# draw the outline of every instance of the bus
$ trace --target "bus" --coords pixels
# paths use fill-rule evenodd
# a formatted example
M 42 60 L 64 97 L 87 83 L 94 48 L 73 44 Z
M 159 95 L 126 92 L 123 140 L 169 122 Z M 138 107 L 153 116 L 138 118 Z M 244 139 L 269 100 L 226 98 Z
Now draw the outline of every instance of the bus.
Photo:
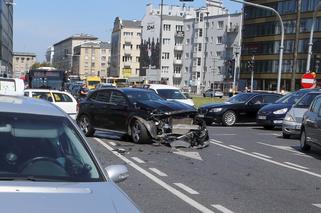
M 30 70 L 28 74 L 27 75 L 28 88 L 33 89 L 45 89 L 60 90 L 64 90 L 64 85 L 67 79 L 65 78 L 67 77 L 66 72 L 61 70 L 41 68 L 39 69 Z
M 87 87 L 89 90 L 93 90 L 95 89 L 97 85 L 101 83 L 101 78 L 98 76 L 89 76 L 87 77 L 86 78 L 86 83 Z
M 110 77 L 106 79 L 106 83 L 109 83 L 113 85 L 114 86 L 121 87 L 123 84 L 124 86 L 128 85 L 128 79 L 126 78 L 122 78 Z

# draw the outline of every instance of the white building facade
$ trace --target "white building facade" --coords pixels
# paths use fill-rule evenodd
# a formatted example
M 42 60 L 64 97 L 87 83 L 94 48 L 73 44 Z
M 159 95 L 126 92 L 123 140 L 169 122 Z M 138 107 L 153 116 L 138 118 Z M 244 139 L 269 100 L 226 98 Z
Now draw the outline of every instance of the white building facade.
M 160 7 L 154 8 L 152 4 L 147 4 L 145 15 L 142 21 L 142 36 L 141 59 L 141 71 L 140 76 L 151 83 L 162 83 L 176 86 L 180 86 L 182 78 L 181 72 L 183 63 L 182 60 L 183 46 L 184 34 L 183 27 L 185 18 L 195 17 L 195 10 L 192 8 L 184 6 L 185 5 L 179 6 L 163 5 L 162 35 L 161 36 L 160 29 L 161 16 Z M 160 36 L 162 40 L 160 45 Z
M 239 70 L 239 62 L 241 38 L 241 25 L 242 17 L 241 13 L 229 14 L 220 1 L 208 1 L 207 7 L 197 10 L 196 14 L 196 18 L 184 20 L 184 33 L 185 31 L 183 58 L 182 79 L 180 87 L 187 91 L 194 93 L 199 94 L 210 88 L 217 88 L 225 91 L 231 89 L 234 74 L 234 70 Z

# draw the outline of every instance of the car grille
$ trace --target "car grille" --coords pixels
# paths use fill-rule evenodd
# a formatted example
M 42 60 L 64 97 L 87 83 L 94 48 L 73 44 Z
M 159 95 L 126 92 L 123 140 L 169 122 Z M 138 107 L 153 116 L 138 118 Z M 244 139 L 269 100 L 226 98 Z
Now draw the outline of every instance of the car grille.
M 206 114 L 207 112 L 207 110 L 205 109 L 200 109 L 198 110 L 199 114 Z
M 183 124 L 192 125 L 193 123 L 193 119 L 191 118 L 173 118 L 171 122 L 172 125 Z

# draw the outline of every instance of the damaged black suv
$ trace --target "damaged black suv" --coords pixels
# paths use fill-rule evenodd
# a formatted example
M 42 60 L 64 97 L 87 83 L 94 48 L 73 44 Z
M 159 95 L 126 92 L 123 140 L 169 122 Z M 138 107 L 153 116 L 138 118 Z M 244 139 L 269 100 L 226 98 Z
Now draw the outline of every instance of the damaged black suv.
M 196 109 L 188 105 L 174 101 L 168 101 L 163 99 L 154 92 L 148 90 L 129 88 L 121 89 L 107 89 L 97 90 L 87 96 L 88 97 L 79 104 L 79 112 L 77 118 L 77 122 L 80 127 L 86 136 L 92 136 L 96 129 L 110 130 L 123 133 L 130 136 L 134 143 L 143 143 L 156 142 L 172 144 L 176 143 L 184 143 L 190 146 L 202 147 L 207 146 L 209 138 L 207 129 L 203 119 L 199 117 Z

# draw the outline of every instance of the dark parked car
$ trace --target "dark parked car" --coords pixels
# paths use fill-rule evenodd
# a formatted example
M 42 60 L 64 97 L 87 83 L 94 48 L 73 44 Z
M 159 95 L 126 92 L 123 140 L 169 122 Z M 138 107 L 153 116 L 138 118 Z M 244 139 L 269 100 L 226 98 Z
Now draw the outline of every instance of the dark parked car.
M 259 110 L 257 114 L 257 123 L 267 129 L 272 129 L 276 127 L 282 127 L 283 120 L 285 117 L 287 113 L 297 101 L 309 92 L 313 91 L 315 90 L 307 89 L 303 89 L 301 90 L 287 94 L 287 95 L 277 101 L 273 104 L 268 105 Z
M 210 90 L 206 90 L 203 94 L 203 97 L 217 97 L 221 98 L 225 95 L 224 94 L 223 92 L 219 90 L 214 90 L 213 92 L 213 89 L 208 89 Z
M 319 147 L 321 147 L 321 96 L 319 96 L 314 99 L 309 109 L 305 114 L 303 120 L 301 132 L 300 147 L 302 151 L 306 151 L 310 150 L 311 146 L 311 145 L 315 145 Z
M 273 103 L 282 96 L 278 94 L 268 93 L 241 93 L 234 96 L 224 103 L 212 104 L 203 105 L 199 109 L 200 114 L 203 114 L 207 125 L 211 125 L 213 122 L 222 124 L 225 126 L 232 126 L 238 122 L 254 122 L 256 118 L 256 115 L 260 108 L 269 103 Z
M 77 119 L 78 124 L 86 136 L 92 136 L 96 129 L 102 129 L 116 131 L 129 135 L 135 143 L 146 143 L 156 141 L 167 143 L 178 141 L 182 141 L 186 142 L 191 146 L 206 146 L 208 139 L 208 132 L 203 119 L 198 117 L 198 113 L 195 108 L 186 104 L 174 101 L 167 101 L 163 99 L 154 92 L 149 90 L 129 88 L 121 89 L 104 89 L 94 91 L 88 95 L 86 99 L 81 102 Z

